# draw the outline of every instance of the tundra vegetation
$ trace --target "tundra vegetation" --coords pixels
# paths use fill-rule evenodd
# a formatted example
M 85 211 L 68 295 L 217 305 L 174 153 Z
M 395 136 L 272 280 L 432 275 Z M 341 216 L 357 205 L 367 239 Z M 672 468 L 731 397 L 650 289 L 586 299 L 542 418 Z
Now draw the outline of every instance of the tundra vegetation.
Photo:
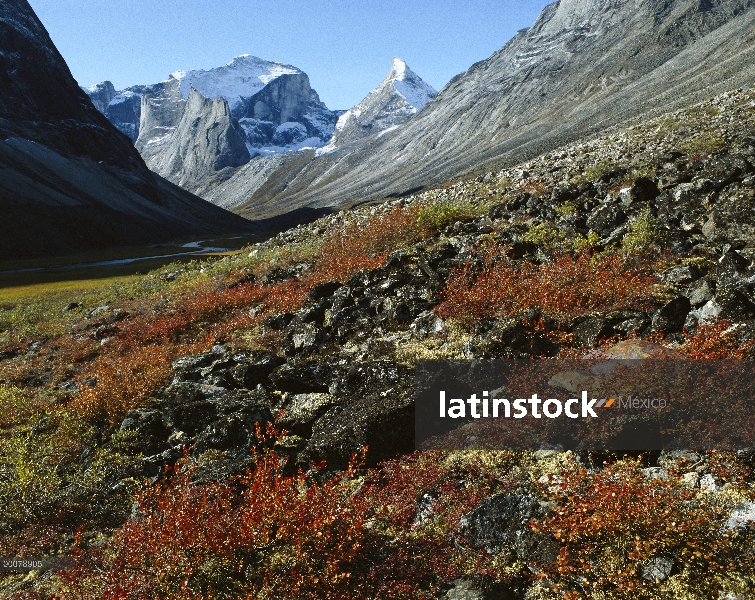
M 607 132 L 519 165 L 404 198 L 330 215 L 229 256 L 174 265 L 126 281 L 5 300 L 0 304 L 0 547 L 6 556 L 73 555 L 76 568 L 59 573 L 1 574 L 0 594 L 11 599 L 455 598 L 472 589 L 480 598 L 573 599 L 750 598 L 755 585 L 755 485 L 752 452 L 684 452 L 593 455 L 560 451 L 411 452 L 412 439 L 381 443 L 380 422 L 348 425 L 376 442 L 333 447 L 326 428 L 351 410 L 337 390 L 348 389 L 350 401 L 390 406 L 390 394 L 412 395 L 405 377 L 418 358 L 577 357 L 633 338 L 688 358 L 754 358 L 755 306 L 751 247 L 755 247 L 755 95 L 737 90 L 671 115 Z M 374 417 L 412 414 L 402 405 Z M 197 411 L 182 416 L 182 401 Z

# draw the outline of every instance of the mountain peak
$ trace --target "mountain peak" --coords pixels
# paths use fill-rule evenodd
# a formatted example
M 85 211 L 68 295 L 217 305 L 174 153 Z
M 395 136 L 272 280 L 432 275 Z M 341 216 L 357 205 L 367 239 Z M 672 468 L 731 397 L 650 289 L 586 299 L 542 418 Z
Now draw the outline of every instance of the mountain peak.
M 92 93 L 95 93 L 103 91 L 111 91 L 115 94 L 115 89 L 113 83 L 107 79 L 106 81 L 100 82 L 86 88 L 86 90 Z
M 392 74 L 394 79 L 402 80 L 405 76 L 408 68 L 405 61 L 402 59 L 394 56 L 392 64 Z
M 372 134 L 381 135 L 397 128 L 408 120 L 430 100 L 437 95 L 436 91 L 411 70 L 404 60 L 394 56 L 391 69 L 387 77 L 357 105 L 343 114 L 336 125 L 336 131 L 331 141 L 320 153 L 328 153 L 336 148 Z
M 395 91 L 404 99 L 411 109 L 415 112 L 419 110 L 431 99 L 437 95 L 437 91 L 424 81 L 415 73 L 411 69 L 403 59 L 394 56 L 391 71 L 386 79 L 375 92 L 379 92 L 382 87 L 386 85 L 391 85 Z
M 171 74 L 172 78 L 180 81 L 181 92 L 184 99 L 188 99 L 191 89 L 195 89 L 202 95 L 211 99 L 222 96 L 232 108 L 244 98 L 251 97 L 273 80 L 283 75 L 304 75 L 301 70 L 290 65 L 265 60 L 255 56 L 245 54 L 234 58 L 231 62 L 225 65 L 206 70 L 201 69 L 197 70 L 177 71 Z

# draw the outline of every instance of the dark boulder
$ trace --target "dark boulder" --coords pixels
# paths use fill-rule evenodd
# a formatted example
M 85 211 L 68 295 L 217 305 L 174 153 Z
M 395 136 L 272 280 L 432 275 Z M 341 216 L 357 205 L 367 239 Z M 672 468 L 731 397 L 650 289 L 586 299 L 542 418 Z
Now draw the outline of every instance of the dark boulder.
M 626 221 L 626 215 L 620 207 L 610 204 L 594 210 L 589 216 L 586 223 L 588 228 L 602 235 L 607 233 L 614 229 Z
M 539 332 L 534 332 L 524 324 L 525 316 L 519 316 L 497 321 L 484 332 L 476 336 L 468 343 L 467 348 L 468 353 L 479 358 L 525 358 L 533 356 L 549 356 L 555 354 L 559 349 L 557 345 Z
M 367 464 L 372 467 L 382 460 L 398 455 L 411 452 L 414 447 L 414 400 L 411 394 L 403 394 L 398 391 L 376 392 L 362 398 L 355 399 L 350 404 L 333 408 L 326 413 L 313 425 L 312 436 L 306 449 L 304 459 L 315 462 L 325 460 L 330 468 L 341 469 L 345 468 L 353 455 L 367 448 Z
M 652 322 L 652 329 L 655 331 L 662 331 L 666 333 L 673 333 L 682 331 L 686 320 L 691 308 L 691 304 L 689 298 L 683 296 L 679 296 L 664 305 L 654 316 Z
M 320 392 L 328 392 L 332 373 L 332 369 L 327 365 L 313 361 L 308 362 L 288 363 L 282 365 L 274 370 L 270 378 L 276 390 L 297 394 Z
M 533 496 L 523 493 L 503 493 L 491 497 L 461 518 L 457 535 L 458 543 L 487 551 L 492 554 L 503 553 L 513 558 L 527 562 L 551 562 L 559 550 L 554 540 L 533 531 L 529 523 L 544 516 L 545 511 Z

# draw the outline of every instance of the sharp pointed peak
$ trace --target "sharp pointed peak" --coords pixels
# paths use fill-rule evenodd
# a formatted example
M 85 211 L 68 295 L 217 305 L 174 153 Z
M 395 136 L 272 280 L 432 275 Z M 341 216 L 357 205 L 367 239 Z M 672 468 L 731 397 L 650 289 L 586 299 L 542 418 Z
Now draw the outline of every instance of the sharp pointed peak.
M 392 62 L 392 67 L 394 71 L 404 70 L 408 68 L 406 62 L 402 59 L 398 57 L 394 56 Z

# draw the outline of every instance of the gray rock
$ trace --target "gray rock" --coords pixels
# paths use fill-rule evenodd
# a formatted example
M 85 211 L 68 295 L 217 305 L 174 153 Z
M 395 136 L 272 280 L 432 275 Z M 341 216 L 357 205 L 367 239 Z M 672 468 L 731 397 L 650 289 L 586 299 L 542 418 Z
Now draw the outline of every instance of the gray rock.
M 602 339 L 610 336 L 614 332 L 609 319 L 603 316 L 595 316 L 584 319 L 575 326 L 572 331 L 576 341 L 584 346 L 593 346 Z
M 544 510 L 533 496 L 525 494 L 503 493 L 489 498 L 472 511 L 461 518 L 459 526 L 459 541 L 475 548 L 483 549 L 494 554 L 504 552 L 526 562 L 530 561 L 549 560 L 557 550 L 553 540 L 533 532 L 528 522 L 544 515 Z
M 749 319 L 755 317 L 755 303 L 753 303 L 748 294 L 748 290 L 745 286 L 737 288 L 733 287 L 726 287 L 719 285 L 714 299 L 716 306 L 720 309 L 719 313 L 721 317 L 732 319 Z
M 106 81 L 87 88 L 82 88 L 87 94 L 94 105 L 100 112 L 104 113 L 108 105 L 113 99 L 117 93 L 111 81 Z
M 333 375 L 332 370 L 328 367 L 313 361 L 303 362 L 286 363 L 277 368 L 271 373 L 270 378 L 276 390 L 295 394 L 310 393 L 324 393 L 329 391 L 329 385 Z
M 717 492 L 719 490 L 719 486 L 715 478 L 712 474 L 704 474 L 700 479 L 699 484 L 700 488 L 713 492 Z
M 649 559 L 642 567 L 642 577 L 647 581 L 653 582 L 660 581 L 665 581 L 671 573 L 674 565 L 674 559 L 667 556 L 657 556 Z
M 368 464 L 373 465 L 384 459 L 403 452 L 410 452 L 414 446 L 414 399 L 411 384 L 411 371 L 408 367 L 389 361 L 379 360 L 353 365 L 345 375 L 333 376 L 330 393 L 338 398 L 339 406 L 330 409 L 314 423 L 306 454 L 307 460 L 318 462 L 325 459 L 332 468 L 342 468 L 347 465 L 352 455 L 365 447 L 370 448 L 367 457 Z
M 311 435 L 311 424 L 336 403 L 336 398 L 326 393 L 294 394 L 285 399 L 283 405 L 284 415 L 277 420 L 277 425 L 286 430 L 296 434 Z
M 181 120 L 186 104 L 186 100 L 181 92 L 180 81 L 171 76 L 168 80 L 146 88 L 145 93 L 141 95 L 139 117 L 137 122 L 139 134 L 135 143 L 136 148 L 142 153 L 146 147 L 165 139 L 174 133 Z
M 515 591 L 497 582 L 491 578 L 477 575 L 458 579 L 452 583 L 451 587 L 442 598 L 445 600 L 513 600 L 519 596 Z
M 620 191 L 622 202 L 625 206 L 629 206 L 636 202 L 647 202 L 652 200 L 658 196 L 660 192 L 655 182 L 646 177 L 639 177 L 633 182 L 631 186 L 624 188 Z
M 612 204 L 608 204 L 594 211 L 592 211 L 587 219 L 587 226 L 592 230 L 602 235 L 607 233 L 623 223 L 626 219 L 626 215 L 621 208 Z
M 664 272 L 662 276 L 664 280 L 671 283 L 682 284 L 688 283 L 696 279 L 699 275 L 699 271 L 692 265 L 686 265 L 677 267 Z
M 718 286 L 726 286 L 738 283 L 747 272 L 748 268 L 748 261 L 740 254 L 734 250 L 729 249 L 720 257 L 716 266 L 716 277 Z
M 651 467 L 647 468 L 641 469 L 643 475 L 646 480 L 659 479 L 664 480 L 668 479 L 669 475 L 667 470 L 660 467 Z
M 315 323 L 296 323 L 291 327 L 288 336 L 289 342 L 283 349 L 284 355 L 289 356 L 316 351 L 320 346 L 324 338 L 324 332 L 322 327 Z
M 233 168 L 243 165 L 251 159 L 245 143 L 244 134 L 236 121 L 232 119 L 228 103 L 223 98 L 207 99 L 192 88 L 175 130 L 162 138 L 145 140 L 147 133 L 143 133 L 136 144 L 152 170 L 187 189 L 195 189 L 198 184 L 225 168 Z M 150 101 L 145 97 L 145 104 Z
M 468 344 L 468 352 L 475 357 L 486 358 L 522 358 L 543 355 L 551 355 L 557 352 L 558 346 L 540 334 L 528 332 L 522 320 L 528 315 L 522 315 L 502 320 L 493 320 L 491 328 L 474 337 Z M 538 316 L 533 314 L 528 316 L 533 317 Z
M 454 582 L 453 586 L 447 593 L 445 597 L 448 600 L 485 600 L 486 596 L 475 583 L 464 579 L 461 579 Z
M 691 450 L 672 450 L 668 451 L 664 450 L 659 457 L 657 462 L 660 467 L 667 470 L 671 470 L 681 464 L 685 464 L 688 466 L 698 464 L 701 460 L 700 455 Z
M 260 163 L 267 162 L 267 156 L 255 162 L 255 172 L 266 179 L 276 167 L 286 161 L 285 154 L 299 149 L 303 142 L 315 147 L 325 145 L 333 134 L 336 122 L 341 112 L 328 110 L 311 87 L 308 76 L 295 67 L 269 62 L 246 54 L 236 58 L 228 65 L 207 71 L 202 70 L 177 72 L 160 84 L 134 86 L 115 93 L 108 81 L 85 91 L 97 102 L 98 109 L 122 131 L 131 137 L 150 168 L 165 175 L 170 180 L 193 192 L 205 195 L 232 176 L 234 168 L 248 163 L 252 157 L 262 153 L 283 153 L 283 157 L 270 156 L 271 169 L 260 168 Z M 190 114 L 186 113 L 192 90 L 210 101 L 217 101 L 217 93 L 228 103 L 231 124 L 218 123 L 210 114 L 198 115 L 194 106 Z M 242 145 L 232 140 L 214 161 L 209 154 L 199 161 L 187 160 L 186 156 L 193 145 L 212 146 L 222 136 L 238 138 Z M 252 194 L 254 183 L 245 185 L 245 192 L 217 202 L 227 207 Z M 180 155 L 183 159 L 176 163 L 174 155 Z M 229 127 L 237 132 L 235 136 L 228 131 Z
M 697 316 L 699 322 L 704 323 L 711 323 L 717 321 L 721 314 L 722 308 L 718 305 L 714 299 L 711 299 L 695 313 Z
M 737 505 L 733 510 L 725 525 L 726 529 L 737 531 L 741 531 L 746 528 L 755 526 L 755 502 L 744 502 Z
M 681 331 L 685 323 L 687 316 L 691 309 L 691 304 L 689 299 L 684 296 L 680 296 L 666 303 L 654 316 L 652 322 L 652 328 L 656 331 L 662 331 L 666 333 L 672 333 Z
M 689 296 L 690 302 L 693 307 L 698 307 L 703 305 L 710 301 L 714 295 L 713 285 L 706 279 L 702 279 L 692 286 L 689 292 Z

